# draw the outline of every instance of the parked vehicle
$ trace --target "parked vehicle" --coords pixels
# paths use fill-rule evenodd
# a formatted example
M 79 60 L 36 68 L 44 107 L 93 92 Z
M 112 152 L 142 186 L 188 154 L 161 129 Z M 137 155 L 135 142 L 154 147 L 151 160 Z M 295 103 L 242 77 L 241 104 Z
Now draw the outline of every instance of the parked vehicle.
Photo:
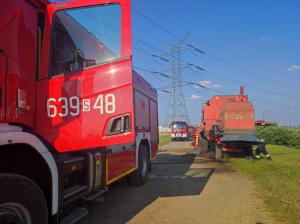
M 171 139 L 172 141 L 179 140 L 183 141 L 189 139 L 191 137 L 188 123 L 184 121 L 175 121 L 171 123 Z
M 127 175 L 132 185 L 139 186 L 145 183 L 150 170 L 151 162 L 156 156 L 158 148 L 158 128 L 157 93 L 155 89 L 132 69 L 132 45 L 130 7 L 130 0 L 76 0 L 68 2 L 51 3 L 46 0 L 10 0 L 1 3 L 0 16 L 0 223 L 24 223 L 29 224 L 66 223 L 74 223 L 88 213 L 84 207 L 78 207 L 80 202 L 93 200 L 106 191 L 111 184 Z
M 246 95 L 244 95 L 244 88 L 241 86 L 240 95 L 224 96 L 214 96 L 203 105 L 202 114 L 202 122 L 198 129 L 194 134 L 192 144 L 195 149 L 199 149 L 203 152 L 211 151 L 215 152 L 216 158 L 221 158 L 223 152 L 239 152 L 244 151 L 247 153 L 251 153 L 252 147 L 255 144 L 259 144 L 260 140 L 255 137 L 255 115 L 253 106 Z

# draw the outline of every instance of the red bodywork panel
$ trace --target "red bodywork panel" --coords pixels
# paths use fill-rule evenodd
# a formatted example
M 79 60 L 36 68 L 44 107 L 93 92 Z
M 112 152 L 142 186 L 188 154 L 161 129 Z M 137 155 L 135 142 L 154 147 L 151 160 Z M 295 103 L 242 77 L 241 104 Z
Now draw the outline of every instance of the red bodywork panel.
M 0 47 L 1 51 L 0 56 L 0 76 L 1 74 L 0 83 L 2 100 L 1 101 L 1 121 L 19 123 L 25 126 L 33 127 L 33 121 L 35 106 L 35 94 L 37 54 L 37 34 L 38 12 L 43 8 L 41 4 L 39 11 L 33 4 L 29 4 L 28 1 L 20 0 L 12 0 L 7 3 L 1 4 L 0 13 Z M 18 105 L 17 97 L 24 100 L 18 103 L 24 105 Z M 41 3 L 40 1 L 34 1 L 37 3 Z
M 171 128 L 171 133 L 178 134 L 176 133 L 187 134 L 188 133 L 187 129 L 183 128 L 185 129 L 179 129 L 173 128 L 172 130 Z
M 219 119 L 223 125 L 223 129 L 226 130 L 253 130 L 255 129 L 254 120 L 254 111 L 252 103 L 248 101 L 240 101 L 235 102 L 228 102 L 224 104 L 221 110 L 222 111 L 219 117 Z
M 134 105 L 135 114 L 134 112 L 136 132 L 150 132 L 151 150 L 152 154 L 151 157 L 154 158 L 156 157 L 158 150 L 159 135 L 158 132 L 158 111 L 157 92 L 154 88 L 137 73 L 133 71 Z
M 211 130 L 212 125 L 221 124 L 224 128 L 229 129 L 254 129 L 254 110 L 251 102 L 248 101 L 248 96 L 240 95 L 235 96 L 214 96 L 209 100 L 207 104 L 204 104 L 203 109 L 202 120 L 202 124 L 205 130 Z
M 36 120 L 41 122 L 37 122 L 35 130 L 51 143 L 59 152 L 73 151 L 114 144 L 116 141 L 119 144 L 135 141 L 134 131 L 121 135 L 106 136 L 105 131 L 110 118 L 124 114 L 130 114 L 133 118 L 133 97 L 131 59 L 125 59 L 112 64 L 102 65 L 87 69 L 83 72 L 78 72 L 65 76 L 59 76 L 49 79 L 39 81 L 37 85 L 37 92 L 39 92 L 37 103 L 37 115 Z M 47 115 L 47 100 L 50 98 L 58 99 L 62 97 L 69 98 L 75 96 L 79 97 L 81 103 L 85 99 L 89 99 L 91 107 L 94 105 L 99 94 L 103 95 L 112 94 L 115 96 L 115 112 L 111 114 L 103 113 L 102 115 L 99 110 L 93 110 L 81 112 L 79 116 L 67 116 L 63 118 L 58 116 L 50 119 Z M 58 111 L 62 111 L 61 107 L 63 103 L 56 101 Z M 132 127 L 134 127 L 133 119 L 131 119 L 132 123 Z M 126 95 L 126 101 L 122 100 Z M 110 71 L 117 71 L 113 73 Z

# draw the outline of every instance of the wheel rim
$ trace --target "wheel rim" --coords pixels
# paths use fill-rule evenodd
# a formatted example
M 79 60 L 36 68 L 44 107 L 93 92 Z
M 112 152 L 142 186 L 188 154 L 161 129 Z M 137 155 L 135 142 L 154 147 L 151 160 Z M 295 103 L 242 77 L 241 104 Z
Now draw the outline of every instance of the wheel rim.
M 147 173 L 148 164 L 147 163 L 147 158 L 145 154 L 146 153 L 142 153 L 142 168 L 141 173 L 143 177 L 145 177 Z
M 18 203 L 8 203 L 0 205 L 0 224 L 32 224 L 30 214 L 26 208 L 22 205 Z

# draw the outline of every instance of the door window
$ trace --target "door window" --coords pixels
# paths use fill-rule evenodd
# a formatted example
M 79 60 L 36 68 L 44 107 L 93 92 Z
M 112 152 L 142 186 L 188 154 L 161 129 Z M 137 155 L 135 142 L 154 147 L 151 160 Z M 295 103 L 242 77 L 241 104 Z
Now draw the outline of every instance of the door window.
M 51 76 L 69 73 L 82 70 L 86 68 L 100 64 L 120 58 L 121 44 L 121 7 L 117 4 L 112 4 L 108 5 L 88 7 L 57 11 L 53 18 L 51 46 Z

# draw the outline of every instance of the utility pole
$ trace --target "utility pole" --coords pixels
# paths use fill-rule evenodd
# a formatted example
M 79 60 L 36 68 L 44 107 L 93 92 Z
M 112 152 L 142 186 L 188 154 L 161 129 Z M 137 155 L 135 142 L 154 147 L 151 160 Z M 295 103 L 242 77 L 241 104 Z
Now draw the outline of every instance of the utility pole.
M 187 49 L 186 47 L 182 47 L 180 43 L 172 44 L 170 46 L 171 72 L 170 87 L 170 93 L 168 109 L 167 116 L 167 122 L 168 126 L 172 121 L 185 121 L 189 123 L 190 125 L 190 121 L 183 92 L 183 84 L 181 78 L 181 76 L 182 68 L 187 66 L 181 64 L 180 57 L 181 53 Z M 184 40 L 187 36 L 183 39 Z

